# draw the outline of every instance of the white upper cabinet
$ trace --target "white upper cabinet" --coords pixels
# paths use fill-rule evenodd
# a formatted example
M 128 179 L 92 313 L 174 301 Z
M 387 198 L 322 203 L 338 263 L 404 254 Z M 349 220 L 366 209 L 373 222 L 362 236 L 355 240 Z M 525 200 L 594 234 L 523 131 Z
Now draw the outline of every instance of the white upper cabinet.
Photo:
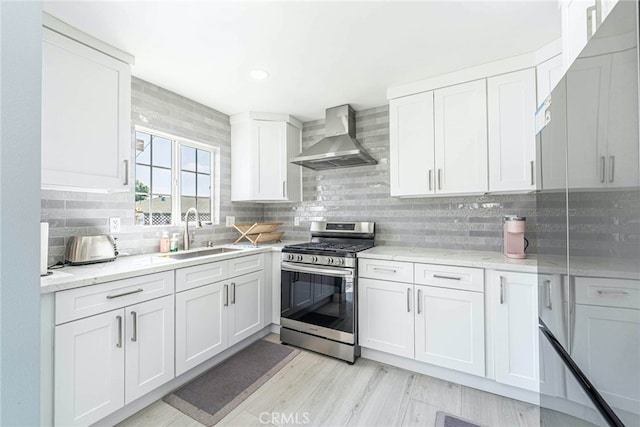
M 488 89 L 488 135 L 489 165 L 489 192 L 533 190 L 536 188 L 535 163 L 536 158 L 535 145 L 535 125 L 536 95 L 535 70 L 533 68 L 494 77 L 487 79 Z
M 487 123 L 486 80 L 478 80 L 434 91 L 435 139 L 435 146 L 436 194 L 477 193 L 488 192 L 487 165 Z
M 291 116 L 265 113 L 243 113 L 231 117 L 231 135 L 232 201 L 280 202 L 291 201 L 302 201 L 301 167 L 290 163 L 289 159 L 301 152 L 301 123 Z
M 536 77 L 537 97 L 536 106 L 540 106 L 559 82 L 564 74 L 562 59 L 562 54 L 553 57 L 536 66 Z
M 550 122 L 540 133 L 539 154 L 542 178 L 541 187 L 546 190 L 558 190 L 566 188 L 567 152 L 567 128 L 566 105 L 567 100 L 566 93 L 566 79 L 562 79 L 556 87 L 553 94 Z
M 85 42 L 80 42 L 43 27 L 42 76 L 42 179 L 42 188 L 99 192 L 127 191 L 132 174 L 130 162 L 132 155 L 130 119 L 131 89 L 130 65 L 91 47 Z
M 435 193 L 434 180 L 434 166 L 435 162 L 434 139 L 433 91 L 430 91 L 396 99 L 390 100 L 390 196 L 423 196 Z

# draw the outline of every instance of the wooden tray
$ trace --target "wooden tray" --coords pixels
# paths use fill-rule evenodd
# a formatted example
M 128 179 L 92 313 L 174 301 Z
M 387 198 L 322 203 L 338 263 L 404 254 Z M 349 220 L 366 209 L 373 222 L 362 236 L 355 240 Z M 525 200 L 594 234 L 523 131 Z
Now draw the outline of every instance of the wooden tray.
M 248 239 L 256 247 L 258 243 L 279 242 L 284 232 L 275 230 L 284 223 L 280 222 L 257 222 L 252 224 L 234 224 L 233 227 L 237 229 L 242 235 L 232 243 L 239 243 L 244 238 Z

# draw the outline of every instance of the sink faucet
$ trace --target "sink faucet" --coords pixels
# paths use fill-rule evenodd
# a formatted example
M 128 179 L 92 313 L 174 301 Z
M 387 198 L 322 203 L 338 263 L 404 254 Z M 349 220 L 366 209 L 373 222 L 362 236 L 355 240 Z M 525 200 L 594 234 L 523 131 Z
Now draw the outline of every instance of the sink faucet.
M 184 242 L 183 247 L 184 245 L 184 250 L 189 250 L 190 244 L 194 242 L 195 238 L 192 240 L 189 234 L 189 228 L 188 223 L 189 215 L 192 211 L 195 215 L 196 225 L 196 229 L 202 228 L 202 226 L 199 217 L 199 213 L 195 207 L 190 207 L 186 212 L 184 221 L 185 225 L 184 235 L 183 238 Z

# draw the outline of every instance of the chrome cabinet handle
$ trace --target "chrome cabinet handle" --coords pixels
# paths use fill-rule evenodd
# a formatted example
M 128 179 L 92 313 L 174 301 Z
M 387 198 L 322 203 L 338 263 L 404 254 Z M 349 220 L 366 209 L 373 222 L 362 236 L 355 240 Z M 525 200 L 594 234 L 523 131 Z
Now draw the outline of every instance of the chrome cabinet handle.
M 627 296 L 630 294 L 629 293 L 624 291 L 606 290 L 599 290 L 596 292 L 600 295 L 612 295 L 623 296 Z
M 129 185 L 129 160 L 124 160 L 125 168 L 125 179 L 123 185 L 125 186 Z
M 595 5 L 587 8 L 586 11 L 587 39 L 589 39 L 593 36 L 594 32 L 594 21 L 593 16 L 594 12 L 598 13 Z
M 228 306 L 229 305 L 228 301 L 229 299 L 228 286 L 226 283 L 224 286 L 224 306 Z
M 504 295 L 504 277 L 502 276 L 500 276 L 500 302 L 501 306 L 505 302 Z
M 143 292 L 143 290 L 142 288 L 138 288 L 138 289 L 131 291 L 119 294 L 113 295 L 107 295 L 106 298 L 109 299 L 113 299 L 125 296 L 130 295 L 137 293 Z
M 285 199 L 286 197 L 286 181 L 283 181 L 282 186 L 282 194 Z
M 547 293 L 547 300 L 546 305 L 547 309 L 552 310 L 552 306 L 551 289 L 551 280 L 545 280 L 545 282 Z
M 605 182 L 605 158 L 606 157 L 602 156 L 600 158 L 600 182 L 603 183 Z
M 132 342 L 136 342 L 137 340 L 137 313 L 134 311 L 131 312 L 133 324 L 133 330 L 131 340 Z
M 530 185 L 534 185 L 534 169 L 535 171 L 534 165 L 534 161 L 530 161 Z
M 420 314 L 421 312 L 421 291 L 422 290 L 418 289 L 417 294 L 417 314 Z
M 440 275 L 434 274 L 433 277 L 436 278 L 452 280 L 460 280 L 463 278 L 456 276 L 452 276 Z
M 609 159 L 609 182 L 612 183 L 613 183 L 614 179 L 614 156 L 610 156 Z
M 396 270 L 394 269 L 382 268 L 374 267 L 373 270 L 376 271 L 391 273 L 396 273 Z
M 236 293 L 235 288 L 236 290 L 236 285 L 233 281 L 231 284 L 231 303 L 234 304 L 236 303 Z
M 441 169 L 438 169 L 437 172 L 438 190 L 440 190 L 442 189 L 441 182 Z
M 122 338 L 123 334 L 122 327 L 122 316 L 116 316 L 116 317 L 118 324 L 118 340 L 116 344 L 117 349 L 122 347 Z
M 411 288 L 407 288 L 407 312 L 410 312 L 410 300 Z
M 428 172 L 428 177 L 429 191 L 433 190 L 432 189 L 432 171 L 430 168 Z

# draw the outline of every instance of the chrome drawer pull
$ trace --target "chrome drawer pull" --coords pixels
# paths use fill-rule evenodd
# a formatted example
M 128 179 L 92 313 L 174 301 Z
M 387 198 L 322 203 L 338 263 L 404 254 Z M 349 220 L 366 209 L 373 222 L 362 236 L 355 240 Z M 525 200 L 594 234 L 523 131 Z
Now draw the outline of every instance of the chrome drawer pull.
M 236 303 L 236 293 L 235 291 L 236 285 L 233 281 L 231 284 L 231 303 L 234 304 Z
M 627 296 L 630 294 L 629 293 L 624 291 L 604 290 L 599 290 L 596 292 L 600 295 L 610 295 Z
M 432 189 L 432 170 L 430 169 L 429 168 L 428 175 L 429 191 L 433 190 Z
M 229 295 L 228 286 L 226 283 L 224 286 L 224 306 L 228 306 L 229 304 Z
M 547 287 L 547 301 L 546 305 L 547 309 L 552 310 L 552 306 L 551 289 L 551 280 L 546 280 L 545 283 Z
M 380 268 L 375 267 L 375 268 L 372 269 L 375 271 L 390 273 L 395 273 L 398 271 L 394 269 Z
M 411 289 L 409 288 L 407 288 L 407 312 L 410 312 L 410 299 Z
M 500 302 L 501 306 L 505 301 L 504 296 L 504 280 L 503 276 L 500 276 Z
M 417 294 L 417 313 L 420 314 L 421 312 L 421 291 L 422 290 L 418 289 Z
M 612 183 L 614 182 L 614 156 L 610 156 L 609 161 L 610 159 L 609 166 L 609 182 Z
M 121 297 L 134 294 L 137 293 L 143 292 L 143 290 L 142 288 L 138 288 L 138 289 L 120 294 L 106 296 L 107 299 L 112 299 Z
M 463 277 L 453 276 L 438 275 L 434 274 L 433 277 L 436 278 L 442 279 L 457 280 L 461 280 L 462 278 Z

